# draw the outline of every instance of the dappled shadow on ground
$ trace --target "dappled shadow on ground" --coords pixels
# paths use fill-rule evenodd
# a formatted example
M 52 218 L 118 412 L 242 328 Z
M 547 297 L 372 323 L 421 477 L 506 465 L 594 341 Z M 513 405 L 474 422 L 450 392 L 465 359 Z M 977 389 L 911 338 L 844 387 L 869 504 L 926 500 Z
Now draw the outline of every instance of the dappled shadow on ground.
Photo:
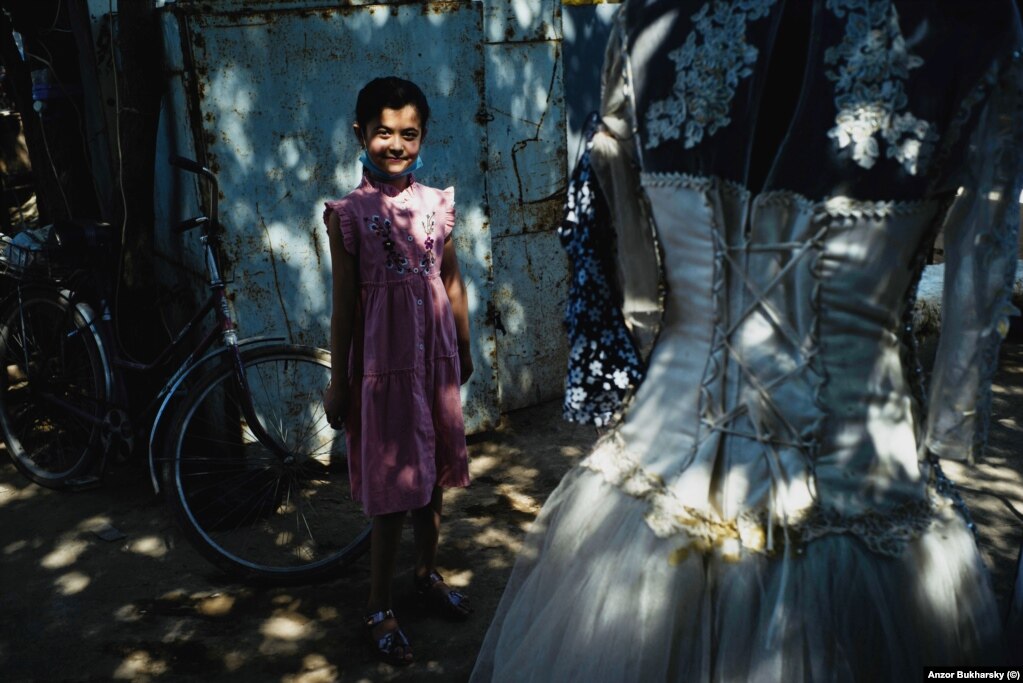
M 1018 556 L 1023 538 L 1023 344 L 1016 343 L 1003 345 L 999 370 L 994 383 L 991 425 L 987 450 L 981 461 L 972 467 L 950 462 L 943 465 L 945 472 L 957 484 L 977 526 L 978 543 L 985 560 L 992 571 L 993 582 L 1004 613 L 1015 581 Z
M 0 612 L 0 668 L 6 681 L 212 681 L 235 680 L 295 683 L 408 680 L 460 681 L 467 678 L 529 524 L 568 468 L 590 449 L 597 436 L 593 429 L 562 422 L 558 403 L 549 403 L 506 415 L 502 429 L 470 437 L 472 487 L 448 494 L 440 567 L 451 583 L 472 595 L 477 611 L 467 623 L 444 623 L 421 611 L 411 597 L 412 538 L 406 530 L 395 580 L 396 610 L 416 648 L 418 660 L 410 672 L 377 662 L 366 642 L 360 620 L 368 587 L 368 561 L 363 557 L 339 580 L 320 585 L 268 589 L 237 584 L 219 574 L 179 537 L 161 500 L 152 494 L 144 467 L 136 463 L 118 469 L 102 489 L 61 494 L 26 483 L 9 463 L 0 463 Z M 986 458 L 973 469 L 947 464 L 947 473 L 959 484 L 977 522 L 980 547 L 992 571 L 999 599 L 1004 607 L 1011 591 L 1023 527 L 1006 504 L 1023 512 L 1023 466 L 1020 450 L 1023 408 L 1023 346 L 1007 345 L 996 382 L 990 444 Z
M 341 579 L 326 584 L 285 588 L 261 588 L 235 583 L 208 564 L 179 536 L 163 503 L 150 489 L 147 473 L 139 463 L 120 467 L 99 490 L 71 493 L 49 491 L 25 482 L 10 463 L 0 463 L 0 579 L 4 583 L 0 596 L 0 667 L 4 681 L 134 681 L 227 680 L 299 682 L 417 680 L 458 681 L 467 678 L 527 527 L 561 476 L 593 444 L 594 430 L 561 422 L 559 404 L 546 404 L 508 415 L 501 429 L 470 438 L 472 487 L 448 494 L 440 562 L 448 581 L 472 594 L 477 613 L 466 623 L 450 624 L 423 612 L 411 597 L 412 537 L 407 529 L 395 579 L 395 609 L 414 644 L 419 661 L 407 672 L 377 662 L 366 642 L 360 618 L 368 589 L 368 558 L 357 561 Z

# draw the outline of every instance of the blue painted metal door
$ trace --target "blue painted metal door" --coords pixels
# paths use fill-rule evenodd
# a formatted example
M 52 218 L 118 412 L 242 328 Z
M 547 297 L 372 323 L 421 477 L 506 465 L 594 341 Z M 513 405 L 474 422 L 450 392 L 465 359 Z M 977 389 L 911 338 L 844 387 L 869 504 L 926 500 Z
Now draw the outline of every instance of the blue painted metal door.
M 555 235 L 566 176 L 564 118 L 561 76 L 559 0 L 508 0 L 330 6 L 303 0 L 269 2 L 224 0 L 216 2 L 181 2 L 165 7 L 165 44 L 172 81 L 162 126 L 163 153 L 193 154 L 209 163 L 221 179 L 225 243 L 235 281 L 235 308 L 243 334 L 276 333 L 300 343 L 327 346 L 329 328 L 329 251 L 321 217 L 324 200 L 343 196 L 359 183 L 358 144 L 351 130 L 358 89 L 373 77 L 395 73 L 419 83 L 431 101 L 431 125 L 422 153 L 427 166 L 417 176 L 430 186 L 455 186 L 458 217 L 455 242 L 469 292 L 475 373 L 462 395 L 469 431 L 493 427 L 501 412 L 560 396 L 565 351 L 560 322 L 568 269 Z M 165 174 L 156 198 L 168 225 L 194 211 L 194 190 Z M 197 251 L 185 241 L 160 229 L 157 240 L 163 261 L 198 268 Z

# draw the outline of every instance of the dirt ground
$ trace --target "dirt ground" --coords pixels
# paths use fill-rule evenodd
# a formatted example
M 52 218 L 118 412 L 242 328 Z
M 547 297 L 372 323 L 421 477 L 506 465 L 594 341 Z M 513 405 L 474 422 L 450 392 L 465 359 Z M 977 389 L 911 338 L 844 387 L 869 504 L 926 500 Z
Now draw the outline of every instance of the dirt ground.
M 594 429 L 564 423 L 554 402 L 509 414 L 499 430 L 469 438 L 474 485 L 449 497 L 441 557 L 442 569 L 453 585 L 468 587 L 477 612 L 466 624 L 450 624 L 417 612 L 411 601 L 411 584 L 411 538 L 407 533 L 399 563 L 397 612 L 415 646 L 418 662 L 406 670 L 377 662 L 365 641 L 360 617 L 368 588 L 368 562 L 364 557 L 341 579 L 327 584 L 283 589 L 259 589 L 227 581 L 180 538 L 161 502 L 152 493 L 143 466 L 122 468 L 99 490 L 61 494 L 26 483 L 7 461 L 0 470 L 0 681 L 227 681 L 303 683 L 409 680 L 465 681 L 511 567 L 523 533 L 562 474 L 585 453 L 596 437 Z M 1023 347 L 1007 346 L 996 385 L 990 452 L 984 463 L 972 470 L 946 468 L 961 485 L 979 528 L 978 537 L 1004 608 L 1012 589 L 1023 524 L 1009 509 L 1023 510 Z M 124 536 L 111 539 L 111 528 Z

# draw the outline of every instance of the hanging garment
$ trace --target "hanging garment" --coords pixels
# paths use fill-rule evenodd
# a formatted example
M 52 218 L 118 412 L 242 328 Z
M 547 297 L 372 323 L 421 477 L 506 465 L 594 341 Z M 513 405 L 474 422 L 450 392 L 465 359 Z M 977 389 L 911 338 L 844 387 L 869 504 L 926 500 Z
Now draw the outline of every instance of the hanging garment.
M 925 664 L 999 663 L 1001 627 L 993 592 L 967 521 L 940 473 L 939 458 L 972 460 L 983 452 L 997 349 L 1010 315 L 1009 284 L 1015 264 L 1020 180 L 1021 30 L 1014 2 L 943 3 L 878 0 L 710 0 L 627 0 L 618 13 L 605 61 L 602 132 L 593 143 L 593 164 L 610 204 L 620 252 L 621 287 L 626 300 L 663 302 L 643 376 L 614 427 L 552 493 L 532 527 L 479 655 L 474 681 L 890 681 L 915 679 Z M 915 285 L 940 230 L 947 254 L 941 337 L 932 374 L 926 378 L 917 361 L 911 318 Z
M 642 376 L 638 353 L 622 314 L 622 299 L 615 270 L 615 237 L 604 195 L 594 175 L 590 160 L 597 120 L 594 115 L 587 126 L 585 149 L 569 180 L 564 219 L 557 233 L 573 267 L 564 319 L 569 349 L 569 366 L 566 374 L 563 414 L 567 421 L 606 426 L 619 409 L 628 389 L 638 383 Z

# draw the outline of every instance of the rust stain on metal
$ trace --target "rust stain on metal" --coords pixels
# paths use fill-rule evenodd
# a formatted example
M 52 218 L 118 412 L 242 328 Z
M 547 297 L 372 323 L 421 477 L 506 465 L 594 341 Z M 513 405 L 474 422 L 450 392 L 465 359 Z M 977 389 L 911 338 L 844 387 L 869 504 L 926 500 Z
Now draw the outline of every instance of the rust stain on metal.
M 281 306 L 281 311 L 288 334 L 289 338 L 293 338 L 293 332 L 290 319 L 288 315 L 287 305 L 285 303 L 277 268 L 276 258 L 268 228 L 260 211 L 258 202 L 255 207 L 258 217 L 266 238 L 267 249 L 270 260 L 273 281 Z
M 542 205 L 543 213 L 541 214 L 543 218 L 542 223 L 549 226 L 551 230 L 555 229 L 561 224 L 564 214 L 564 206 L 567 193 L 567 189 L 562 189 L 548 201 Z
M 557 83 L 557 76 L 560 59 L 560 46 L 555 46 L 554 63 L 549 83 L 544 107 L 540 119 L 536 124 L 536 133 L 530 138 L 520 140 L 513 145 L 511 150 L 512 164 L 516 180 L 518 195 L 516 202 L 520 207 L 524 207 L 528 204 L 545 204 L 549 199 L 534 200 L 530 202 L 526 202 L 523 179 L 518 160 L 518 153 L 524 149 L 530 142 L 539 142 L 543 124 L 553 99 Z M 527 221 L 523 221 L 522 228 L 523 233 L 531 232 Z M 560 190 L 553 196 L 561 197 L 564 191 Z M 522 216 L 525 218 L 525 211 Z
M 422 6 L 423 10 L 423 14 L 441 14 L 454 13 L 460 10 L 464 7 L 465 2 L 449 1 L 441 1 L 439 2 L 424 3 Z
M 476 123 L 482 126 L 486 126 L 486 124 L 494 120 L 494 115 L 489 112 L 485 105 L 481 105 L 476 114 Z
M 319 241 L 317 237 L 318 231 L 315 229 L 311 231 L 310 236 L 312 241 L 313 249 L 316 259 L 318 269 L 322 267 L 322 254 Z
M 540 285 L 542 280 L 542 276 L 536 272 L 530 252 L 527 248 L 525 251 L 526 271 L 527 275 L 532 282 L 537 285 Z

